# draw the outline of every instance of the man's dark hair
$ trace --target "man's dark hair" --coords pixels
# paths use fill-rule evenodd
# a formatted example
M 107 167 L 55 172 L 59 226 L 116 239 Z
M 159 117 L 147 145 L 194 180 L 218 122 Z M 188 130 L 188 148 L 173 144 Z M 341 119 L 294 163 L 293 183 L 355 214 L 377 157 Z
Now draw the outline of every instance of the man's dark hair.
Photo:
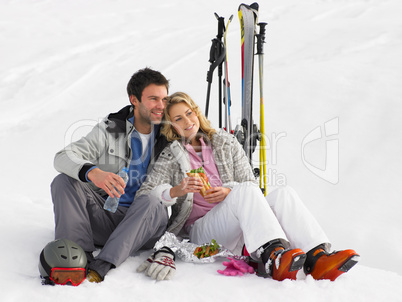
M 150 84 L 154 84 L 160 86 L 165 86 L 168 92 L 169 88 L 169 81 L 158 71 L 153 70 L 147 67 L 146 68 L 139 70 L 135 73 L 134 73 L 129 82 L 127 86 L 127 91 L 129 98 L 132 94 L 137 98 L 140 103 L 143 90 Z

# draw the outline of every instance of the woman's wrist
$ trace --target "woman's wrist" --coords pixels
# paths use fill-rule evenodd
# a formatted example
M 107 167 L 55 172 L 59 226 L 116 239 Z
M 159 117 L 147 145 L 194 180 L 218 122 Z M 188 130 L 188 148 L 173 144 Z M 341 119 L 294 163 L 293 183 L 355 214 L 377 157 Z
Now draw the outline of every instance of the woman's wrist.
M 176 187 L 172 187 L 170 190 L 170 196 L 172 199 L 178 197 L 176 193 Z

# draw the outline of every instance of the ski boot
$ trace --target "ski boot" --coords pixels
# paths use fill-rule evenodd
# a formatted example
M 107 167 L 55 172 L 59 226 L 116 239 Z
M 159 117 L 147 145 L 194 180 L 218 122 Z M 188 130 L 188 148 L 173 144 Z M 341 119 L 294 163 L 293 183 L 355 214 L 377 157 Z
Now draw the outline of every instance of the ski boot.
M 281 281 L 285 279 L 289 279 L 296 280 L 296 276 L 299 270 L 302 268 L 306 258 L 306 254 L 300 249 L 286 249 L 283 247 L 276 247 L 269 253 L 264 253 L 262 256 L 263 263 L 265 263 L 265 268 L 267 272 L 271 275 L 274 280 Z
M 341 251 L 336 251 L 329 253 L 325 250 L 325 246 L 326 245 L 322 244 L 307 253 L 307 258 L 304 266 L 304 270 L 306 274 L 310 274 L 314 279 L 319 280 L 327 279 L 333 281 L 337 278 L 342 274 L 349 271 L 358 261 L 360 256 L 353 250 L 350 249 Z
M 285 249 L 284 245 L 281 240 L 274 240 L 261 247 L 257 252 L 261 256 L 261 261 L 255 261 L 250 257 L 249 265 L 254 267 L 258 276 L 266 278 L 270 277 L 275 280 L 280 281 L 287 279 L 296 280 L 296 276 L 298 272 L 303 266 L 307 255 L 300 249 Z M 243 253 L 245 255 L 249 254 L 248 253 L 244 246 Z

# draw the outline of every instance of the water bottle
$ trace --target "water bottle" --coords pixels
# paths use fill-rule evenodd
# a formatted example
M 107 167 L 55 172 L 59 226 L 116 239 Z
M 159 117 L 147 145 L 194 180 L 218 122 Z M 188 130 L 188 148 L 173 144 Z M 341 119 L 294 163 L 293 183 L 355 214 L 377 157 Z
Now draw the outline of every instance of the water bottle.
M 119 197 L 113 197 L 108 196 L 104 205 L 104 209 L 113 213 L 115 213 L 117 209 L 119 202 Z M 128 175 L 128 168 L 124 167 L 122 170 L 118 175 L 124 180 L 125 184 L 127 184 L 129 178 Z

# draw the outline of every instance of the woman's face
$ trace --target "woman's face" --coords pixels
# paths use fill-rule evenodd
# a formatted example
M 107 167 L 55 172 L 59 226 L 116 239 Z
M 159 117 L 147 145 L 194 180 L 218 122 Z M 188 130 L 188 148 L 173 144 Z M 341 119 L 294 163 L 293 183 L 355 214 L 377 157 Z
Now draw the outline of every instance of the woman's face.
M 190 140 L 197 134 L 200 126 L 199 120 L 195 112 L 185 103 L 181 102 L 173 105 L 169 110 L 169 115 L 171 119 L 173 126 L 178 134 L 187 139 Z

